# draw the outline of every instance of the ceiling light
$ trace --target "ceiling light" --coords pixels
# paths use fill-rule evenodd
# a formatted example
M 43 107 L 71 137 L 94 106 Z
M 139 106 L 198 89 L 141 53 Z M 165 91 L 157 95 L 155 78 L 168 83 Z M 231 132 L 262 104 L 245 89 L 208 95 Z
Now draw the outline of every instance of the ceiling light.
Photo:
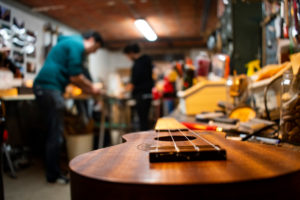
M 107 4 L 109 6 L 115 6 L 116 2 L 115 4 L 115 1 L 108 1 Z
M 136 27 L 143 35 L 147 40 L 151 41 L 155 41 L 157 39 L 157 35 L 156 34 L 150 26 L 145 20 L 141 19 L 136 19 L 134 23 Z

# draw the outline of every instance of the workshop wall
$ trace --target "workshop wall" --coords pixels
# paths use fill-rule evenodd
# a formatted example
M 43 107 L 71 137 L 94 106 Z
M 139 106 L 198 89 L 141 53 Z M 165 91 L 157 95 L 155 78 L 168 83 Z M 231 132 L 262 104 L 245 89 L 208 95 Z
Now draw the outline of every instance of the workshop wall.
M 13 56 L 15 51 L 17 53 L 23 57 L 23 62 L 20 63 L 23 68 L 24 78 L 25 80 L 34 78 L 40 69 L 43 65 L 44 61 L 44 49 L 47 38 L 45 38 L 45 33 L 44 28 L 45 24 L 49 23 L 55 28 L 58 26 L 60 32 L 67 35 L 77 33 L 77 31 L 58 22 L 39 13 L 31 11 L 30 9 L 24 6 L 18 4 L 14 2 L 10 1 L 2 0 L 0 5 L 10 10 L 10 20 L 8 21 L 0 20 L 0 26 L 11 26 L 13 23 L 14 17 L 18 24 L 24 23 L 25 29 L 31 31 L 35 34 L 37 39 L 35 44 L 36 50 L 34 56 L 29 56 L 25 54 L 27 53 L 22 52 L 22 49 L 14 45 L 11 45 L 11 56 Z M 26 68 L 27 67 L 27 63 L 35 66 L 34 70 L 29 72 Z M 53 42 L 55 45 L 55 40 Z

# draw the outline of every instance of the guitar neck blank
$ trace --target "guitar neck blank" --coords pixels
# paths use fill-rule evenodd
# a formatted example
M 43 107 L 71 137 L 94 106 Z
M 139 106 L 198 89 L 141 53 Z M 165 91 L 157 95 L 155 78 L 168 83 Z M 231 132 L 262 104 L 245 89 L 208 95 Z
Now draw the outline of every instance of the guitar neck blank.
M 173 118 L 159 118 L 155 126 L 155 130 L 156 132 L 160 132 L 171 131 L 171 132 L 176 131 L 187 131 L 188 129 L 188 128 Z

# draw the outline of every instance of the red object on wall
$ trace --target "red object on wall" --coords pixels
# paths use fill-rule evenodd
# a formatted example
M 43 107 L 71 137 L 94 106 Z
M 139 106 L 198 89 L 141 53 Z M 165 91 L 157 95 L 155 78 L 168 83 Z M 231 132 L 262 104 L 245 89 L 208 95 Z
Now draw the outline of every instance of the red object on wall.
M 230 73 L 230 58 L 227 54 L 225 62 L 225 67 L 224 78 L 228 78 L 228 77 Z
M 6 130 L 4 130 L 3 135 L 3 142 L 6 142 L 8 138 L 8 131 Z
M 202 60 L 198 60 L 198 68 L 197 75 L 200 76 L 208 76 L 210 65 L 210 60 L 206 59 L 200 59 Z
M 164 78 L 163 92 L 166 93 L 173 93 L 174 91 L 174 89 L 172 83 L 169 81 L 167 77 Z
M 162 94 L 157 90 L 158 89 L 154 87 L 152 90 L 152 95 L 154 100 L 160 99 L 162 96 Z

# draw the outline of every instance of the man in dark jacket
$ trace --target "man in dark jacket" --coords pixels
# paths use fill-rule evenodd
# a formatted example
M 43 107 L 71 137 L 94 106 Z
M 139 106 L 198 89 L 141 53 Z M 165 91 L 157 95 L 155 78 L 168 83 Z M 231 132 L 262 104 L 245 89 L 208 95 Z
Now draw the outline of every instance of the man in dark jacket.
M 153 65 L 150 57 L 140 53 L 140 47 L 136 44 L 130 44 L 125 47 L 123 52 L 127 55 L 126 56 L 134 62 L 131 73 L 131 79 L 130 83 L 127 88 L 127 90 L 132 91 L 132 96 L 136 101 L 136 107 L 139 120 L 140 130 L 144 131 L 149 129 L 149 113 L 151 105 L 152 99 L 152 90 L 154 83 L 152 76 Z

